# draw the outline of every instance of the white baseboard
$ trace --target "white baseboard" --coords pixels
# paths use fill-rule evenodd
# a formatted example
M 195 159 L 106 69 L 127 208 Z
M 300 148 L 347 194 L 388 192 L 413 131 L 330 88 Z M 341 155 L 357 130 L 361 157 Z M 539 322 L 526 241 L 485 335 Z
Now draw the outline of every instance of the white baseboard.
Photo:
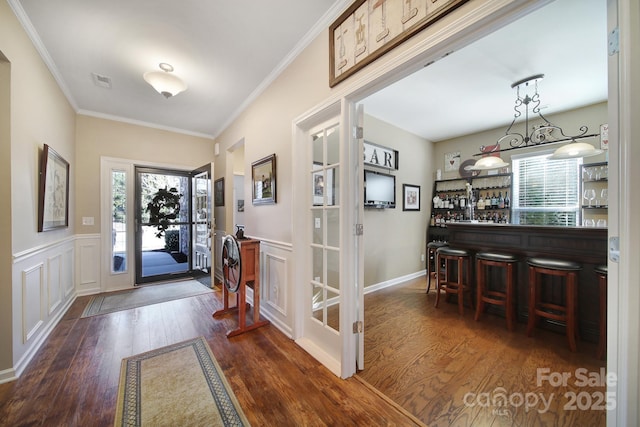
M 364 288 L 364 293 L 365 295 L 379 290 L 398 285 L 402 284 L 406 282 L 426 275 L 426 270 L 423 270 L 407 275 L 399 277 L 393 279 L 368 286 Z

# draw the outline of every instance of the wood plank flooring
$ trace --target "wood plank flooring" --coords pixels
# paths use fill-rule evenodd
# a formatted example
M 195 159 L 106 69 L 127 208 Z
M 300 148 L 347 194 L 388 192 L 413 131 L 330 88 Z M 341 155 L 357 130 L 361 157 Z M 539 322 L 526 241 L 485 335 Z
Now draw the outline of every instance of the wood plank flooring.
M 19 379 L 11 383 L 0 385 L 0 426 L 105 426 L 113 424 L 121 358 L 202 335 L 206 338 L 249 420 L 255 426 L 373 426 L 390 425 L 405 426 L 425 424 L 431 426 L 605 426 L 605 410 L 564 410 L 568 400 L 564 393 L 583 393 L 580 405 L 584 406 L 588 397 L 593 404 L 604 387 L 577 387 L 575 369 L 585 368 L 587 372 L 596 372 L 605 364 L 593 357 L 595 345 L 580 342 L 578 353 L 569 353 L 564 336 L 540 330 L 534 338 L 527 338 L 522 323 L 513 333 L 507 332 L 504 319 L 487 314 L 476 323 L 470 309 L 460 318 L 454 304 L 442 303 L 438 310 L 433 307 L 435 293 L 424 294 L 425 278 L 365 296 L 365 370 L 349 380 L 338 379 L 272 325 L 227 340 L 225 333 L 237 325 L 233 316 L 213 320 L 210 313 L 222 307 L 219 292 L 83 319 L 79 317 L 90 297 L 77 299 Z M 537 368 L 549 368 L 550 372 L 571 373 L 566 387 L 553 387 L 546 381 L 537 386 Z M 507 397 L 507 406 L 499 407 L 490 399 L 498 397 L 501 391 Z M 528 393 L 535 393 L 551 403 L 546 411 L 542 401 L 534 402 Z M 528 397 L 533 407 L 527 411 L 518 399 Z
M 211 314 L 222 306 L 220 291 L 212 293 L 94 317 L 79 318 L 90 297 L 81 297 L 76 300 L 18 380 L 0 386 L 0 426 L 112 426 L 114 419 L 121 360 L 125 357 L 202 335 L 208 342 L 248 419 L 253 426 L 401 426 L 420 425 L 396 405 L 377 394 L 356 377 L 344 381 L 336 377 L 273 326 L 269 325 L 230 339 L 226 339 L 226 331 L 236 327 L 237 318 L 230 316 L 213 320 Z
M 582 387 L 582 377 L 576 377 L 576 369 L 584 368 L 589 373 L 599 373 L 605 362 L 595 359 L 595 345 L 579 341 L 577 354 L 570 352 L 564 335 L 541 330 L 528 339 L 525 324 L 518 324 L 514 332 L 507 331 L 505 319 L 486 313 L 479 322 L 474 321 L 472 309 L 465 307 L 465 315 L 459 317 L 456 304 L 441 301 L 439 308 L 434 308 L 435 292 L 425 294 L 425 277 L 365 296 L 365 369 L 357 375 L 430 426 L 605 426 L 606 410 L 578 410 L 598 404 L 606 387 Z M 548 368 L 550 373 L 569 373 L 565 386 L 552 386 L 549 381 L 538 381 L 538 368 Z M 529 399 L 530 408 L 526 409 L 522 399 Z M 503 401 L 506 397 L 506 405 L 498 406 Z

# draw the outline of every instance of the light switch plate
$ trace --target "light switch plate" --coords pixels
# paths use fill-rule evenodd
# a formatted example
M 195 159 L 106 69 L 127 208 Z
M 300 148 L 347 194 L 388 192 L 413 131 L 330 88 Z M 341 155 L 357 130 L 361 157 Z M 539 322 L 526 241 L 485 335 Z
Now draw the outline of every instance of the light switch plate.
M 85 225 L 94 225 L 94 217 L 82 217 L 82 224 Z

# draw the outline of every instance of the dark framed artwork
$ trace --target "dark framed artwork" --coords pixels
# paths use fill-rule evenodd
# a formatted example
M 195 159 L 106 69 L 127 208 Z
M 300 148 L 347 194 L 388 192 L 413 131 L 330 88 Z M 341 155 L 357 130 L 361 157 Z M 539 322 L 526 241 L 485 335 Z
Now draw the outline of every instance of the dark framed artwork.
M 403 184 L 403 211 L 420 211 L 420 186 L 407 184 Z
M 41 232 L 68 227 L 69 205 L 69 163 L 47 144 L 45 143 L 40 164 L 39 179 L 39 198 L 38 221 L 38 231 Z
M 356 0 L 329 28 L 329 86 L 332 87 L 345 79 L 446 15 L 469 0 L 420 0 L 416 2 L 395 0 L 389 1 Z
M 214 204 L 216 207 L 220 207 L 224 206 L 225 197 L 224 196 L 224 177 L 218 179 L 214 181 Z
M 254 205 L 267 204 L 276 204 L 276 158 L 275 153 L 252 163 L 252 202 Z

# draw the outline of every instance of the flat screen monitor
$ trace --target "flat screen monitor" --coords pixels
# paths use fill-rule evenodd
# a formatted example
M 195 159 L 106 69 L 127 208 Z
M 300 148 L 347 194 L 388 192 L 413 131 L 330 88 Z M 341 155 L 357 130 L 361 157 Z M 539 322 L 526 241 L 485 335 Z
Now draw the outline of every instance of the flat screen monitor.
M 396 197 L 395 176 L 371 170 L 365 170 L 364 175 L 364 207 L 387 208 L 395 208 L 396 202 Z

